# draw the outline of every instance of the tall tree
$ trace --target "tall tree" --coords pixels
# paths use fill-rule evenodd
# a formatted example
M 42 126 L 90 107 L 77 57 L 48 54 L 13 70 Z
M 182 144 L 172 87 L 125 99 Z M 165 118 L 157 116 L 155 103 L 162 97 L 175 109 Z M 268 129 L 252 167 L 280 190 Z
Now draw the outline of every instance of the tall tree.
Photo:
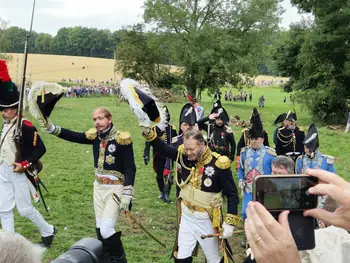
M 10 44 L 7 38 L 6 37 L 6 30 L 9 24 L 9 22 L 1 18 L 1 15 L 0 17 L 0 59 L 7 59 L 9 58 L 7 54 L 5 53 L 7 52 L 10 45 Z
M 346 121 L 347 107 L 347 99 L 350 99 L 350 7 L 350 2 L 347 0 L 325 1 L 321 0 L 291 0 L 302 12 L 311 12 L 314 17 L 314 22 L 306 27 L 302 25 L 291 29 L 291 36 L 282 49 L 286 55 L 278 57 L 281 65 L 291 65 L 291 68 L 285 67 L 287 72 L 294 78 L 290 87 L 297 91 L 297 98 L 306 105 L 315 120 L 325 123 L 340 123 Z
M 263 47 L 264 40 L 277 26 L 281 10 L 279 6 L 279 0 L 199 0 L 190 1 L 186 0 L 146 0 L 144 4 L 144 20 L 157 32 L 168 33 L 166 44 L 173 53 L 174 62 L 184 68 L 183 74 L 188 91 L 192 95 L 196 95 L 197 90 L 202 90 L 209 87 L 214 88 L 226 82 L 235 84 L 239 81 L 242 74 L 255 74 L 257 67 L 258 59 Z

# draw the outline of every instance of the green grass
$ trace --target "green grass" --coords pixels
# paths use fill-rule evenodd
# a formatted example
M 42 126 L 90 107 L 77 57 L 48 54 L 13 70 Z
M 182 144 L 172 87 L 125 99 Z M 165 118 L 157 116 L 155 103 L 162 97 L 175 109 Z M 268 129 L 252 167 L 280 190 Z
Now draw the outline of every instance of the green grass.
M 137 168 L 135 191 L 136 191 L 133 211 L 150 231 L 167 245 L 167 249 L 162 248 L 139 229 L 134 230 L 128 223 L 124 216 L 121 217 L 117 227 L 123 231 L 123 239 L 129 262 L 133 263 L 168 262 L 175 236 L 176 222 L 175 204 L 165 204 L 157 200 L 158 192 L 155 177 L 151 165 L 145 166 L 142 159 L 144 143 L 136 117 L 132 115 L 127 104 L 123 102 L 119 107 L 115 107 L 115 97 L 97 98 L 62 99 L 58 108 L 55 109 L 51 117 L 54 124 L 77 131 L 85 131 L 92 127 L 91 113 L 93 109 L 99 106 L 107 106 L 113 111 L 114 122 L 118 129 L 130 132 L 133 138 L 135 157 Z M 41 203 L 36 205 L 47 220 L 58 228 L 58 233 L 54 241 L 53 247 L 46 251 L 44 262 L 49 262 L 59 256 L 74 243 L 84 237 L 95 237 L 95 223 L 92 202 L 92 185 L 94 178 L 93 170 L 92 147 L 70 143 L 49 135 L 40 133 L 47 147 L 47 153 L 42 159 L 44 166 L 41 176 L 50 192 L 44 196 L 50 209 L 50 216 L 47 216 Z M 266 107 L 260 110 L 265 127 L 271 138 L 271 142 L 274 128 L 273 123 L 277 115 L 290 109 L 289 103 L 283 104 L 284 93 L 275 88 L 254 88 L 253 93 L 253 102 L 243 102 L 227 103 L 223 102 L 226 109 L 231 116 L 239 115 L 243 119 L 248 120 L 251 114 L 252 108 L 257 105 L 258 97 L 263 94 L 266 99 Z M 339 157 L 335 165 L 339 174 L 349 181 L 350 177 L 347 173 L 350 167 L 350 155 L 347 150 L 350 137 L 342 131 L 330 131 L 325 127 L 320 128 L 321 152 Z M 16 231 L 22 234 L 34 242 L 40 242 L 40 234 L 28 220 L 16 216 Z M 236 236 L 231 238 L 230 242 L 238 263 L 244 256 L 244 252 L 239 245 L 241 236 Z M 171 114 L 171 122 L 178 127 L 178 116 L 183 104 L 168 104 Z M 306 129 L 311 122 L 307 112 L 302 111 L 297 107 L 298 118 L 300 125 Z M 203 105 L 207 115 L 212 107 L 209 98 L 204 97 Z M 235 134 L 236 142 L 239 138 L 241 127 L 233 127 Z M 202 254 L 193 262 L 204 262 Z M 172 201 L 175 196 L 172 190 Z

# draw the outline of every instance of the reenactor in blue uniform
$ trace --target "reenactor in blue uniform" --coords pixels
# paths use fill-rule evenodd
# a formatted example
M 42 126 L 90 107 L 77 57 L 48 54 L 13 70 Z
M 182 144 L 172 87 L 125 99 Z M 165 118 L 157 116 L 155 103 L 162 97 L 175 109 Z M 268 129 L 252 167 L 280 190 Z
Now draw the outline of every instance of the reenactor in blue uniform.
M 50 133 L 62 139 L 72 142 L 92 145 L 93 149 L 94 165 L 95 170 L 94 173 L 95 178 L 94 183 L 94 208 L 96 220 L 96 230 L 98 238 L 102 242 L 104 252 L 109 255 L 111 262 L 116 263 L 127 263 L 126 256 L 121 239 L 121 232 L 116 232 L 115 227 L 121 210 L 128 211 L 131 207 L 131 203 L 134 193 L 133 188 L 136 170 L 134 158 L 133 146 L 131 136 L 128 132 L 121 132 L 113 125 L 111 112 L 105 108 L 98 108 L 93 111 L 92 117 L 95 127 L 85 132 L 75 132 L 52 124 L 48 118 L 41 125 Z M 114 203 L 112 196 L 114 192 L 121 200 L 119 206 Z
M 264 145 L 264 141 L 265 133 L 262 126 L 261 120 L 259 115 L 255 115 L 252 119 L 252 126 L 249 131 L 248 135 L 250 140 L 250 146 L 243 148 L 241 152 L 240 164 L 238 170 L 238 175 L 239 187 L 242 191 L 243 195 L 242 212 L 242 216 L 243 222 L 246 218 L 246 209 L 249 202 L 252 201 L 252 188 L 253 182 L 255 177 L 259 175 L 270 175 L 272 172 L 272 162 L 276 156 L 275 150 L 269 147 Z M 244 238 L 241 243 L 242 247 L 246 248 L 246 239 Z
M 236 145 L 233 132 L 231 128 L 227 126 L 229 122 L 229 117 L 225 109 L 221 106 L 215 106 L 212 110 L 209 116 L 198 121 L 198 127 L 207 132 L 208 140 L 207 138 L 209 148 L 214 152 L 218 153 L 218 154 L 227 156 L 232 162 L 234 160 L 236 148 Z M 205 123 L 211 121 L 209 124 Z
M 304 153 L 304 147 L 303 142 L 305 138 L 305 132 L 299 128 L 296 124 L 297 119 L 296 114 L 289 111 L 286 117 L 286 126 L 278 129 L 277 136 L 276 151 L 277 155 L 284 155 L 289 156 L 295 161 L 298 157 L 300 155 Z
M 239 200 L 237 193 L 237 189 L 230 168 L 231 162 L 227 156 L 222 156 L 211 151 L 207 145 L 200 131 L 188 131 L 183 135 L 184 143 L 177 148 L 168 145 L 163 142 L 152 129 L 143 128 L 144 136 L 152 145 L 159 154 L 165 157 L 170 158 L 180 167 L 181 171 L 176 173 L 174 178 L 178 187 L 180 190 L 177 202 L 179 228 L 174 248 L 174 262 L 191 263 L 193 254 L 199 242 L 208 263 L 212 263 L 223 262 L 228 259 L 229 255 L 228 251 L 229 247 L 226 238 L 232 235 L 234 227 L 239 221 L 237 214 L 237 207 Z M 227 200 L 227 214 L 223 223 L 222 221 L 222 199 L 224 195 Z M 200 238 L 203 235 L 214 234 L 220 232 L 223 239 L 217 237 L 205 239 Z M 224 257 L 220 256 L 219 246 L 223 248 Z
M 162 157 L 153 149 L 153 168 L 156 174 L 156 178 L 158 186 L 160 193 L 158 198 L 166 202 L 170 202 L 170 196 L 171 186 L 173 182 L 170 172 L 166 172 L 171 170 L 169 168 L 165 172 L 165 167 L 167 159 Z M 156 135 L 167 144 L 171 144 L 173 138 L 177 136 L 176 127 L 170 124 L 169 125 L 170 119 L 170 114 L 168 108 L 164 105 L 163 110 L 167 117 L 167 121 L 168 125 L 165 128 L 165 130 L 161 130 L 157 125 L 153 126 L 152 129 L 158 134 Z M 144 162 L 146 166 L 150 159 L 150 150 L 151 144 L 146 141 L 144 151 Z
M 250 146 L 250 142 L 251 138 L 249 135 L 251 132 L 251 128 L 247 128 L 243 130 L 242 129 L 242 134 L 239 141 L 237 145 L 236 160 L 236 171 L 238 171 L 238 168 L 240 164 L 241 152 L 241 150 L 242 148 Z M 260 115 L 256 108 L 254 108 L 250 120 L 251 126 L 252 124 L 252 123 L 255 118 L 259 118 L 260 120 Z M 266 146 L 270 146 L 269 143 L 267 131 L 263 130 L 264 138 L 263 144 Z

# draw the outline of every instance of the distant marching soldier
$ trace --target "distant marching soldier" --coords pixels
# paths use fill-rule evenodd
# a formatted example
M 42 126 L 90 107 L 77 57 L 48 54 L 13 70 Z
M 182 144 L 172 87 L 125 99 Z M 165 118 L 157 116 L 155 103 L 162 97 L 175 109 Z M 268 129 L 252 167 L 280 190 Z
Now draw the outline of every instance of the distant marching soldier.
M 296 114 L 289 111 L 286 117 L 286 126 L 278 129 L 277 136 L 276 151 L 277 155 L 284 155 L 289 156 L 295 161 L 298 157 L 300 155 L 304 153 L 304 147 L 303 142 L 305 138 L 305 132 L 299 128 L 296 124 L 297 117 Z
M 170 196 L 169 198 L 172 182 L 171 173 L 165 174 L 164 172 L 167 159 L 160 156 L 158 152 L 153 149 L 153 168 L 157 176 L 156 177 L 157 182 L 160 193 L 158 198 L 166 202 L 170 202 Z M 164 105 L 163 110 L 167 118 L 167 125 L 163 131 L 157 126 L 153 126 L 152 129 L 157 133 L 158 137 L 166 143 L 171 144 L 173 138 L 177 136 L 176 127 L 170 124 L 169 125 L 170 119 L 170 113 L 167 107 Z M 144 151 L 144 162 L 146 166 L 150 159 L 150 150 L 151 144 L 146 141 Z
M 259 175 L 270 175 L 272 172 L 272 162 L 276 156 L 275 150 L 269 147 L 264 145 L 265 132 L 262 125 L 261 120 L 259 115 L 254 115 L 252 118 L 252 127 L 249 129 L 248 136 L 250 139 L 250 145 L 242 149 L 241 153 L 240 164 L 238 170 L 238 177 L 239 187 L 243 194 L 242 212 L 242 216 L 243 222 L 246 218 L 246 209 L 249 202 L 252 201 L 252 190 L 253 186 L 254 178 Z M 241 243 L 241 245 L 244 249 L 246 246 L 246 239 L 244 238 Z
M 208 145 L 211 151 L 215 152 L 219 154 L 227 156 L 232 162 L 235 156 L 236 145 L 233 132 L 231 128 L 227 126 L 229 122 L 229 117 L 226 111 L 221 105 L 221 107 L 215 106 L 212 110 L 209 116 L 198 121 L 198 124 L 200 128 L 207 132 L 208 137 L 207 142 L 208 140 Z M 206 124 L 209 120 L 212 123 Z
M 237 145 L 236 162 L 236 169 L 238 172 L 238 168 L 240 164 L 240 159 L 241 149 L 245 147 L 250 146 L 251 137 L 248 135 L 251 134 L 251 128 L 244 128 L 246 129 L 242 130 L 242 134 L 239 141 Z M 254 119 L 256 118 L 260 118 L 260 115 L 256 108 L 254 108 L 250 120 L 250 124 L 252 124 Z M 264 135 L 264 139 L 263 144 L 266 146 L 270 146 L 269 143 L 267 131 L 263 130 Z

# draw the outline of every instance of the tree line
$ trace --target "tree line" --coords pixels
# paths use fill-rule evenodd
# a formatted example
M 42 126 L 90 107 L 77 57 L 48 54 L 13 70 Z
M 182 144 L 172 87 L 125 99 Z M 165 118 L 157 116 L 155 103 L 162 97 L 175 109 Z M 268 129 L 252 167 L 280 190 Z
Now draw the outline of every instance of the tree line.
M 109 30 L 101 30 L 94 28 L 88 28 L 79 26 L 67 28 L 65 27 L 60 29 L 55 36 L 47 33 L 42 33 L 32 32 L 29 42 L 29 49 L 31 53 L 40 54 L 68 55 L 75 56 L 97 57 L 104 58 L 113 58 L 116 47 L 120 40 L 120 32 L 124 30 L 118 30 L 113 32 Z M 0 52 L 5 50 L 10 53 L 22 53 L 24 49 L 24 44 L 28 31 L 22 28 L 14 26 L 6 28 L 4 23 L 3 26 L 0 30 Z

